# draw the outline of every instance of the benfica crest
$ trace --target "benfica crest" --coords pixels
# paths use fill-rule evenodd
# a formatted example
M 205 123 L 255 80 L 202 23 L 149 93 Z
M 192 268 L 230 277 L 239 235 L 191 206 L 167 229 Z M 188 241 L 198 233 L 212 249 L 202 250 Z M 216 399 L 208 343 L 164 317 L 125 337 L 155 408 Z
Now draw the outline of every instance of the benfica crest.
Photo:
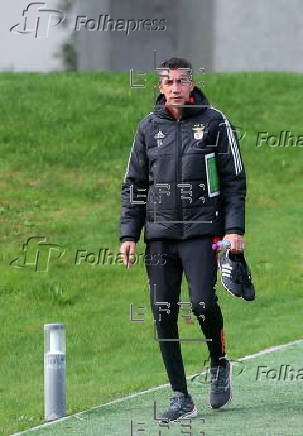
M 160 129 L 159 132 L 155 135 L 154 136 L 154 137 L 157 141 L 157 145 L 158 147 L 162 145 L 163 145 L 163 140 L 165 136 L 165 135 Z
M 196 124 L 198 125 L 194 125 L 192 129 L 193 131 L 193 135 L 194 139 L 200 140 L 203 139 L 204 132 L 205 130 L 205 126 L 202 124 Z

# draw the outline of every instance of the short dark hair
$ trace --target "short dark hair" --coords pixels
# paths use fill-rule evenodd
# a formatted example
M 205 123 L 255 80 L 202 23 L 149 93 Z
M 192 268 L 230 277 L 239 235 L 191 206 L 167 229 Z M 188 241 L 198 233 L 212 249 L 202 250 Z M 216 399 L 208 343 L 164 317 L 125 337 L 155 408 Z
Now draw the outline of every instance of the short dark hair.
M 161 74 L 163 69 L 167 70 L 170 69 L 174 70 L 184 68 L 190 69 L 188 70 L 190 77 L 192 77 L 192 65 L 187 59 L 183 58 L 176 57 L 172 57 L 168 59 L 167 59 L 160 63 L 160 64 L 157 70 L 159 75 L 159 80 L 161 80 Z
M 186 59 L 184 58 L 172 57 L 162 62 L 159 66 L 159 68 L 166 69 L 173 69 L 184 68 L 188 68 L 192 69 L 192 64 Z

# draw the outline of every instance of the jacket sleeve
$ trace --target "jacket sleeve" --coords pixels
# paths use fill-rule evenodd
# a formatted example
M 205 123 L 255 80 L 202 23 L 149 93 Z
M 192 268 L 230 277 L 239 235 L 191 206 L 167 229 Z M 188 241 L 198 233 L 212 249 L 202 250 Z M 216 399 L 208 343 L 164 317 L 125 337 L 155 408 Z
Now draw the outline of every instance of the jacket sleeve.
M 140 234 L 145 222 L 146 202 L 148 191 L 148 161 L 146 152 L 143 127 L 141 121 L 135 134 L 133 144 L 130 153 L 127 166 L 121 188 L 121 206 L 120 229 L 120 241 L 131 240 L 138 242 L 140 238 Z
M 246 175 L 243 161 L 241 155 L 239 143 L 236 132 L 233 127 L 224 115 L 218 122 L 216 128 L 216 134 L 217 138 L 216 143 L 217 148 L 216 150 L 218 171 L 220 186 L 220 192 L 225 218 L 225 234 L 229 234 L 233 233 L 243 235 L 245 234 L 245 210 L 246 188 Z

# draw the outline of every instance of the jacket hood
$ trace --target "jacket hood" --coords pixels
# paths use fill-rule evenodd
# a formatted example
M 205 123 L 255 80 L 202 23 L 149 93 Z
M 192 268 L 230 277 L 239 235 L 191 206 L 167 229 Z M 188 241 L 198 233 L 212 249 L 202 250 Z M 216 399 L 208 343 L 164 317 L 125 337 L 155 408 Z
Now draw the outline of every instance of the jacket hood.
M 200 88 L 194 86 L 193 91 L 191 92 L 189 100 L 185 104 L 183 108 L 182 119 L 189 118 L 197 115 L 205 111 L 207 105 L 209 107 L 209 102 L 207 98 Z M 165 97 L 162 93 L 158 95 L 156 102 L 154 113 L 161 118 L 166 118 L 173 119 L 165 107 Z M 199 105 L 199 107 L 196 106 Z

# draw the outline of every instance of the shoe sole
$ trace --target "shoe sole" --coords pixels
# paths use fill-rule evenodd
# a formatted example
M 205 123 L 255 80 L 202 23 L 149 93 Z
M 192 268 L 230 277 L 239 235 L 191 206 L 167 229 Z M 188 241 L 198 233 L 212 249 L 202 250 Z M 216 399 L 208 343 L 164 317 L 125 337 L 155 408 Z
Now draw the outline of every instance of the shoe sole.
M 249 298 L 247 298 L 247 294 L 245 299 L 245 292 L 243 292 L 243 295 L 234 293 L 229 290 L 229 288 L 227 288 L 225 284 L 221 281 L 223 287 L 229 292 L 231 296 L 235 297 L 240 298 L 245 301 L 254 301 L 255 299 L 255 288 L 253 283 L 249 286 L 245 288 L 252 289 L 253 289 L 253 292 L 251 292 Z M 244 285 L 243 286 L 244 288 Z
M 188 412 L 174 420 L 169 420 L 164 418 L 164 419 L 159 418 L 159 421 L 164 422 L 176 422 L 180 421 L 184 419 L 184 420 L 189 418 L 196 417 L 198 413 L 197 407 L 195 405 L 194 408 L 191 412 Z
M 223 407 L 230 403 L 232 399 L 232 394 L 231 392 L 229 399 L 223 404 L 218 406 L 214 406 L 209 403 L 209 407 L 213 409 L 218 409 Z
M 240 298 L 244 299 L 241 295 L 237 294 L 234 293 L 229 290 L 223 282 L 221 282 L 223 287 L 224 287 L 227 292 L 233 297 Z

